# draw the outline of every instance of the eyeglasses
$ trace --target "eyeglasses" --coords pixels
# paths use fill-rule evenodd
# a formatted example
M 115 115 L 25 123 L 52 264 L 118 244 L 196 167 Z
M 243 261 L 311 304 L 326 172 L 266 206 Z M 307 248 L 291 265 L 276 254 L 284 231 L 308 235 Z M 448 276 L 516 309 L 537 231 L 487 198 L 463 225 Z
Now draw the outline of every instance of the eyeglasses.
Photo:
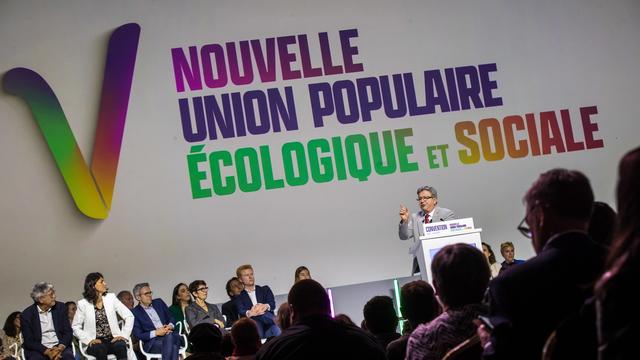
M 428 197 L 419 197 L 416 199 L 419 203 L 419 201 L 432 199 L 435 197 L 431 196 L 426 196 Z
M 199 288 L 195 291 L 203 291 L 208 290 L 208 287 L 201 287 L 203 288 Z
M 517 230 L 524 236 L 528 238 L 532 238 L 532 234 L 531 231 L 526 222 L 526 215 L 522 220 L 517 227 Z
M 153 292 L 151 291 L 147 291 L 149 292 L 141 293 L 141 295 L 148 296 L 153 295 Z

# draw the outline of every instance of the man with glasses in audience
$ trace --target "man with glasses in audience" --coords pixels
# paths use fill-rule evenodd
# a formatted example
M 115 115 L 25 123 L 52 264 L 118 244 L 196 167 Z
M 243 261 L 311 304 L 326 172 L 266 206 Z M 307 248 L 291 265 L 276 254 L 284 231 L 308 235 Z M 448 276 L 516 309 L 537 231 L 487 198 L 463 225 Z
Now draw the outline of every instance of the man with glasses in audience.
M 540 175 L 525 195 L 526 218 L 517 228 L 531 239 L 533 247 L 537 255 L 524 263 L 502 273 L 490 283 L 488 294 L 490 309 L 489 323 L 479 327 L 478 331 L 484 350 L 484 359 L 540 359 L 546 341 L 561 323 L 578 312 L 584 302 L 591 294 L 592 286 L 601 270 L 603 257 L 602 250 L 587 234 L 594 197 L 589 180 L 581 172 L 563 169 L 553 169 Z
M 139 304 L 131 310 L 135 318 L 133 332 L 136 338 L 140 339 L 144 350 L 149 353 L 162 353 L 162 360 L 177 360 L 180 347 L 180 335 L 174 331 L 174 320 L 166 305 L 162 299 L 153 299 L 153 294 L 148 283 L 141 283 L 136 285 L 133 290 L 133 294 Z
M 418 213 L 410 213 L 408 209 L 403 205 L 400 206 L 400 220 L 398 233 L 401 240 L 411 240 L 412 242 L 409 253 L 413 255 L 413 262 L 412 273 L 415 274 L 420 272 L 416 255 L 420 242 L 419 238 L 424 235 L 424 229 L 423 225 L 426 223 L 446 221 L 454 219 L 454 211 L 438 206 L 438 195 L 436 189 L 430 186 L 422 186 L 417 189 L 417 199 L 420 209 Z
M 21 329 L 23 337 L 23 347 L 26 359 L 73 360 L 74 356 L 71 348 L 72 334 L 71 325 L 69 321 L 66 308 L 64 303 L 56 301 L 56 296 L 53 284 L 41 282 L 34 285 L 31 295 L 34 303 L 23 311 L 21 315 Z

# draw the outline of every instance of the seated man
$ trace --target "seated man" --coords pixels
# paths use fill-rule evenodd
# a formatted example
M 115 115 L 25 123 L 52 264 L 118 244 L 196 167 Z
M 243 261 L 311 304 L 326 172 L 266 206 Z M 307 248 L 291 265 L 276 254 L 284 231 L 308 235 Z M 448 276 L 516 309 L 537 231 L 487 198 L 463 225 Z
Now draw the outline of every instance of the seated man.
M 178 359 L 180 345 L 180 337 L 178 333 L 173 331 L 174 327 L 173 323 L 174 321 L 172 316 L 163 300 L 159 299 L 153 299 L 152 292 L 148 283 L 142 283 L 135 285 L 133 291 L 134 297 L 139 301 L 138 305 L 132 309 L 135 318 L 133 332 L 136 337 L 142 341 L 142 345 L 144 350 L 149 353 L 161 353 L 164 360 L 174 360 Z
M 25 309 L 21 315 L 21 329 L 23 337 L 23 347 L 26 359 L 73 360 L 74 356 L 71 348 L 72 332 L 71 325 L 68 319 L 66 308 L 64 303 L 56 301 L 55 291 L 51 283 L 41 282 L 34 285 L 31 295 L 31 297 L 35 303 Z
M 236 272 L 237 276 L 246 288 L 234 300 L 237 308 L 240 315 L 249 317 L 256 321 L 261 338 L 267 338 L 279 335 L 281 331 L 276 324 L 274 315 L 275 303 L 274 296 L 271 290 L 268 286 L 255 286 L 255 280 L 252 266 L 247 264 L 239 267 Z
M 226 318 L 225 328 L 230 328 L 239 318 L 239 314 L 236 306 L 235 299 L 243 290 L 244 286 L 240 280 L 236 277 L 233 277 L 227 281 L 226 286 L 226 290 L 230 300 L 225 303 L 221 306 L 221 311 Z
M 312 279 L 305 279 L 295 283 L 288 294 L 288 301 L 292 316 L 293 325 L 286 330 L 279 336 L 264 344 L 256 355 L 256 360 L 268 360 L 273 359 L 282 360 L 305 359 L 365 359 L 369 360 L 386 359 L 384 352 L 374 337 L 356 326 L 338 322 L 331 318 L 329 297 L 322 285 Z

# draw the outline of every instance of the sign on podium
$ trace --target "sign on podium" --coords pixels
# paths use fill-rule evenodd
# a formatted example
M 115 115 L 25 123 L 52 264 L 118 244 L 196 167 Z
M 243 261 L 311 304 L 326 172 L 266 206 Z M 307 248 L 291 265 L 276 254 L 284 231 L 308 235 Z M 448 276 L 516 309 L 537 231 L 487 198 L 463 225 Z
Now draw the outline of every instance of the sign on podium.
M 427 282 L 432 283 L 431 263 L 437 252 L 445 246 L 450 244 L 463 243 L 474 246 L 482 251 L 481 237 L 480 235 L 482 228 L 474 228 L 473 218 L 465 218 L 453 220 L 423 224 L 425 235 L 420 237 L 420 243 L 416 255 L 421 271 L 421 278 Z

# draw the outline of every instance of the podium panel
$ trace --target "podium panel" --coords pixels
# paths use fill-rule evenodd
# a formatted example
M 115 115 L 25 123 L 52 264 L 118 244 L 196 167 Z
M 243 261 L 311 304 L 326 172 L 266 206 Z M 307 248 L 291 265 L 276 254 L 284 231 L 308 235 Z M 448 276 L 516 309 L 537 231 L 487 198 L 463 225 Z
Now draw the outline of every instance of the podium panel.
M 433 231 L 428 235 L 420 237 L 420 242 L 416 255 L 421 270 L 420 274 L 422 279 L 432 284 L 432 279 L 431 264 L 437 252 L 445 246 L 452 244 L 463 243 L 471 245 L 482 251 L 481 237 L 480 234 L 483 229 L 473 229 L 473 220 L 470 218 L 467 219 L 455 220 L 438 223 L 432 223 L 427 225 L 431 228 L 435 228 L 442 231 Z M 461 223 L 471 224 L 471 226 L 466 226 L 464 229 L 454 226 Z

